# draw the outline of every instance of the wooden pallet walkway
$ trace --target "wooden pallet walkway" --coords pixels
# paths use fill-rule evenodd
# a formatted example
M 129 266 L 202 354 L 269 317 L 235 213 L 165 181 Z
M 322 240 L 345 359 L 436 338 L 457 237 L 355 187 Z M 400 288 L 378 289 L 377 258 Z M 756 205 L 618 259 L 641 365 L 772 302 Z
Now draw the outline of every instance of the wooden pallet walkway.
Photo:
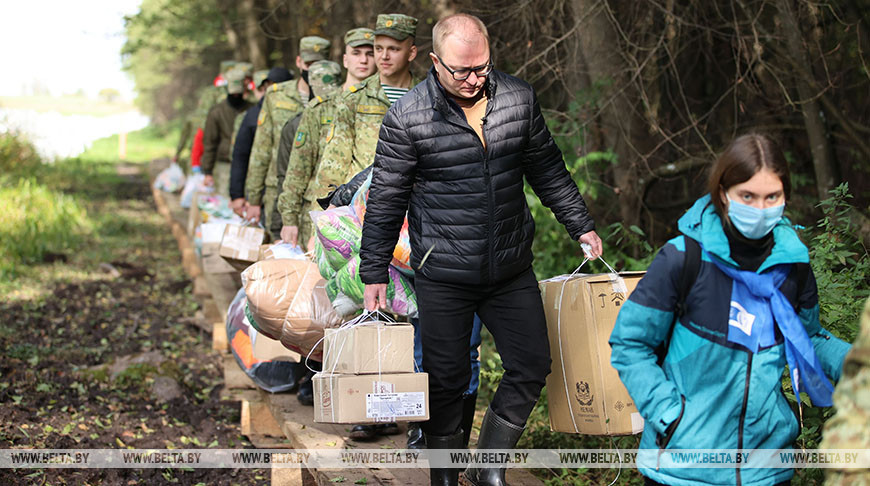
M 224 387 L 221 393 L 222 399 L 241 402 L 241 431 L 255 447 L 263 449 L 404 449 L 406 440 L 406 424 L 400 424 L 402 433 L 392 436 L 381 436 L 372 441 L 360 442 L 347 438 L 350 426 L 338 424 L 322 424 L 313 422 L 313 409 L 300 404 L 293 393 L 271 394 L 258 388 L 239 366 L 229 350 L 225 326 L 227 310 L 241 284 L 238 272 L 217 274 L 204 272 L 195 252 L 189 223 L 190 211 L 180 207 L 180 196 L 153 189 L 152 194 L 159 213 L 164 216 L 178 243 L 184 269 L 194 282 L 194 295 L 202 306 L 203 321 L 209 323 L 207 331 L 212 332 L 212 348 L 223 355 Z M 428 471 L 420 468 L 319 469 L 313 470 L 302 468 L 271 468 L 271 484 L 275 486 L 316 485 L 333 486 L 340 477 L 342 484 L 395 485 L 429 485 Z M 508 469 L 507 476 L 508 484 L 522 486 L 538 486 L 543 483 L 526 470 Z M 152 184 L 157 173 L 168 165 L 168 159 L 152 162 L 150 170 Z M 478 411 L 477 424 L 482 420 L 483 411 Z M 472 443 L 476 442 L 476 433 L 472 434 Z

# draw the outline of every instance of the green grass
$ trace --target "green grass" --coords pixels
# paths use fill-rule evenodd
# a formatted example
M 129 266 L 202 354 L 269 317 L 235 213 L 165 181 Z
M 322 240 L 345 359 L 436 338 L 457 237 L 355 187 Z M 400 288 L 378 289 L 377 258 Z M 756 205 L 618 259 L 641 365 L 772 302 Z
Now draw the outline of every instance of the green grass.
M 136 110 L 132 104 L 124 102 L 108 102 L 77 95 L 53 96 L 37 95 L 35 96 L 8 96 L 0 97 L 0 107 L 16 109 L 28 109 L 43 112 L 55 111 L 65 115 L 76 114 L 98 116 L 108 116 Z
M 168 127 L 147 127 L 141 130 L 127 134 L 125 162 L 146 163 L 156 158 L 173 157 L 179 134 L 179 129 L 177 125 L 172 125 Z M 79 156 L 77 158 L 87 162 L 117 160 L 119 159 L 119 135 L 115 135 L 95 141 L 90 148 Z
M 45 164 L 41 162 L 30 144 L 20 135 L 13 133 L 0 135 L 0 206 L 21 210 L 0 212 L 0 294 L 10 299 L 31 299 L 46 295 L 50 286 L 59 281 L 80 281 L 94 278 L 101 263 L 108 262 L 122 249 L 133 263 L 148 264 L 146 245 L 166 229 L 152 206 L 145 174 L 147 169 L 141 165 L 153 158 L 167 155 L 173 150 L 175 130 L 147 128 L 130 134 L 128 140 L 129 165 L 133 173 L 117 164 L 117 136 L 98 140 L 91 149 L 78 157 Z M 45 261 L 51 254 L 59 254 L 68 261 Z

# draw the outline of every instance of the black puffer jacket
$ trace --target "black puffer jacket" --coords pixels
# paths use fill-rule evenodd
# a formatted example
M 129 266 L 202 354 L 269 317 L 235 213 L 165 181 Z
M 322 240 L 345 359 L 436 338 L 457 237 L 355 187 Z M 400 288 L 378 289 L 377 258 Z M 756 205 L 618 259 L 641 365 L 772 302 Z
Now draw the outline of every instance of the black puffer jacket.
M 524 176 L 547 207 L 551 208 L 574 240 L 595 227 L 576 185 L 565 168 L 561 153 L 547 129 L 533 90 L 526 82 L 495 70 L 487 79 L 486 93 L 489 98 L 483 125 L 486 150 L 456 104 L 448 99 L 434 72 L 430 70 L 428 77 L 394 104 L 385 116 L 380 132 L 362 239 L 360 276 L 365 284 L 387 283 L 387 270 L 406 210 L 408 214 L 413 269 L 427 278 L 441 282 L 471 285 L 498 283 L 515 276 L 531 266 L 534 225 L 523 191 Z

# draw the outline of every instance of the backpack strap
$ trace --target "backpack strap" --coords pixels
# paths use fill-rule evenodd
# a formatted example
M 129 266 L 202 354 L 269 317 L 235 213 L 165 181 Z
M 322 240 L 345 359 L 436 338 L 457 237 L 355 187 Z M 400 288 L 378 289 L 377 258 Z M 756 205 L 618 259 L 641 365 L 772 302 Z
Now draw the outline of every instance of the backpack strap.
M 677 299 L 674 310 L 674 318 L 669 329 L 665 340 L 656 350 L 659 365 L 663 364 L 676 323 L 687 312 L 686 300 L 689 293 L 697 278 L 699 272 L 701 260 L 701 250 L 700 245 L 696 240 L 684 235 L 683 237 L 685 249 L 683 266 L 677 290 Z
M 799 310 L 800 299 L 807 282 L 811 268 L 809 263 L 794 263 L 790 271 L 789 277 L 795 281 L 797 288 L 795 303 L 795 312 Z

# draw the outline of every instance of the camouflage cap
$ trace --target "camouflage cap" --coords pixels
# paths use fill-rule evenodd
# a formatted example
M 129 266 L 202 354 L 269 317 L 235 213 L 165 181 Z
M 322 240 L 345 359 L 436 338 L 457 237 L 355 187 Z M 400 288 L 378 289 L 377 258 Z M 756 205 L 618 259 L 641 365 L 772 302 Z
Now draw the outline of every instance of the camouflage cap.
M 308 36 L 302 38 L 300 41 L 300 55 L 304 63 L 310 63 L 316 61 L 327 59 L 328 52 L 331 45 L 330 41 L 321 37 L 315 36 Z
M 226 73 L 238 63 L 238 61 L 232 60 L 223 60 L 225 61 L 221 61 L 219 73 L 221 74 L 225 74 Z
M 341 67 L 338 63 L 331 61 L 324 60 L 315 62 L 310 65 L 308 78 L 312 89 L 316 95 L 323 97 L 340 88 L 341 84 Z
M 252 77 L 254 72 L 254 67 L 252 63 L 248 62 L 237 62 L 234 67 L 234 68 L 242 71 L 246 77 Z
M 226 88 L 228 94 L 240 94 L 244 92 L 244 85 L 245 73 L 243 70 L 236 68 L 231 68 L 225 75 L 227 83 Z
M 267 78 L 270 70 L 258 70 L 253 73 L 253 83 L 255 87 L 259 87 Z
M 374 36 L 374 31 L 367 28 L 355 28 L 347 32 L 344 37 L 344 43 L 349 46 L 354 47 L 365 45 L 373 46 Z
M 376 28 L 374 32 L 375 35 L 385 35 L 400 41 L 402 41 L 410 37 L 416 37 L 416 29 L 418 21 L 416 18 L 401 14 L 379 14 L 377 18 Z

